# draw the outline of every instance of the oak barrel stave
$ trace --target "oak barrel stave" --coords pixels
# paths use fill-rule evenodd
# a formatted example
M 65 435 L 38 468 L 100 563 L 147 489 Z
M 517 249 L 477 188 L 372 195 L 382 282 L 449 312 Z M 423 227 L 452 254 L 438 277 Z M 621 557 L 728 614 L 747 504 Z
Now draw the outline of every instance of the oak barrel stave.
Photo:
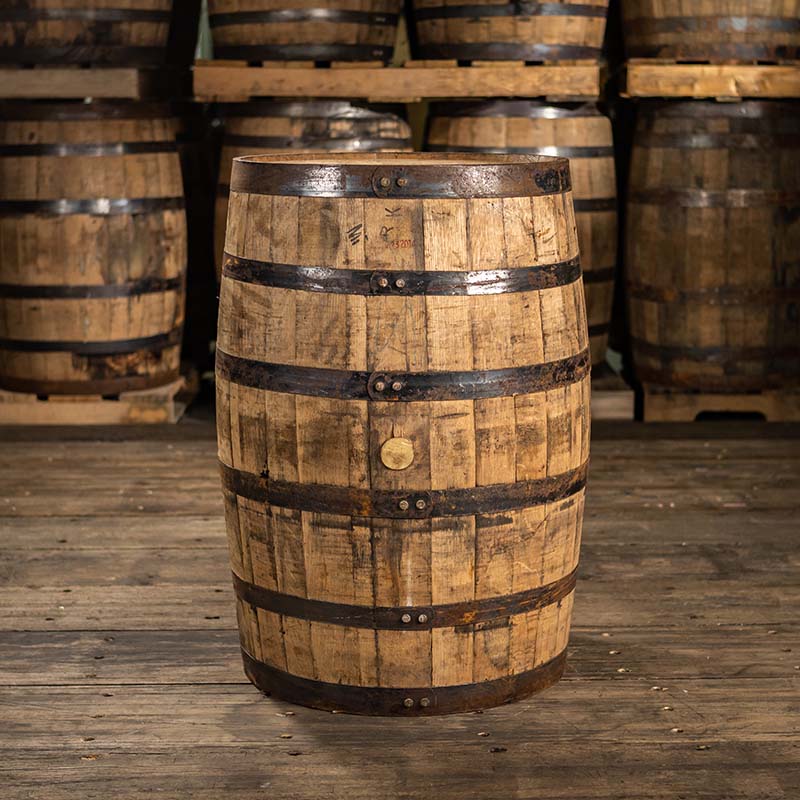
M 759 0 L 758 4 L 749 0 L 703 0 L 690 4 L 675 0 L 622 0 L 623 30 L 628 57 L 650 58 L 654 57 L 688 61 L 775 61 L 800 58 L 800 0 Z
M 347 152 L 412 150 L 411 131 L 401 106 L 364 104 L 345 100 L 328 101 L 299 101 L 286 103 L 267 101 L 225 104 L 220 111 L 225 127 L 220 164 L 219 182 L 215 210 L 215 236 L 217 276 L 221 274 L 228 207 L 228 196 L 233 159 L 240 156 L 279 150 L 321 150 Z
M 340 0 L 314 3 L 307 0 L 209 0 L 209 18 L 216 57 L 254 61 L 272 60 L 337 61 L 391 61 L 393 53 L 397 26 L 402 7 L 400 0 Z
M 462 4 L 445 3 L 441 0 L 413 0 L 412 17 L 416 32 L 415 57 L 425 59 L 552 61 L 598 59 L 601 55 L 609 0 L 589 0 L 580 3 L 560 2 L 466 2 Z
M 323 708 L 373 714 L 432 714 L 489 706 L 523 696 L 556 680 L 563 669 L 580 536 L 588 444 L 589 356 L 581 278 L 564 272 L 556 286 L 486 295 L 435 295 L 401 286 L 374 293 L 364 284 L 333 293 L 256 282 L 250 273 L 223 272 L 218 339 L 218 431 L 228 532 L 246 672 L 257 686 L 289 700 Z M 565 161 L 552 159 L 516 175 L 503 157 L 458 158 L 415 156 L 320 156 L 320 168 L 287 159 L 287 169 L 272 169 L 266 156 L 235 162 L 226 248 L 232 259 L 255 261 L 269 275 L 270 264 L 324 265 L 331 270 L 375 269 L 377 276 L 519 268 L 571 261 L 578 251 Z M 414 457 L 404 469 L 388 469 L 381 454 L 388 441 L 408 440 Z M 524 383 L 512 391 L 502 370 L 530 370 Z
M 111 394 L 163 385 L 177 379 L 185 294 L 186 236 L 182 182 L 175 140 L 176 122 L 166 107 L 146 104 L 104 103 L 25 103 L 3 105 L 0 134 L 0 386 L 5 389 L 40 394 Z
M 549 104 L 537 101 L 497 101 L 434 103 L 430 108 L 426 146 L 426 150 L 438 152 L 532 153 L 569 158 L 589 328 L 592 364 L 604 363 L 611 319 L 617 251 L 616 181 L 611 123 L 593 104 Z
M 61 0 L 32 0 L 31 2 L 7 3 L 0 10 L 0 62 L 13 64 L 82 63 L 142 66 L 166 64 L 169 55 L 167 46 L 173 21 L 173 0 L 128 0 L 116 4 L 91 1 L 78 4 Z
M 733 104 L 693 101 L 669 104 L 655 103 L 645 106 L 638 121 L 631 169 L 627 239 L 627 279 L 634 364 L 637 377 L 648 384 L 701 391 L 741 392 L 796 386 L 800 377 L 800 270 L 797 256 L 800 238 L 800 116 L 792 104 L 764 101 Z

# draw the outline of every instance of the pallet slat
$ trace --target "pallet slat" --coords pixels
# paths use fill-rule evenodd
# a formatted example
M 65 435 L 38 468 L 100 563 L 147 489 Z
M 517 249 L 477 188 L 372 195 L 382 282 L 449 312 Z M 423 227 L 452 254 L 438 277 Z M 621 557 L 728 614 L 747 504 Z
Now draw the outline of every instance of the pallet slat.
M 347 69 L 289 68 L 270 66 L 243 67 L 240 62 L 198 62 L 194 71 L 194 93 L 199 101 L 224 101 L 256 96 L 291 97 L 313 96 L 318 98 L 341 97 L 361 98 L 376 101 L 411 101 L 434 97 L 547 96 L 557 95 L 581 98 L 598 98 L 601 86 L 599 65 L 472 66 L 468 67 L 450 66 L 419 66 L 412 61 L 404 67 L 353 66 Z

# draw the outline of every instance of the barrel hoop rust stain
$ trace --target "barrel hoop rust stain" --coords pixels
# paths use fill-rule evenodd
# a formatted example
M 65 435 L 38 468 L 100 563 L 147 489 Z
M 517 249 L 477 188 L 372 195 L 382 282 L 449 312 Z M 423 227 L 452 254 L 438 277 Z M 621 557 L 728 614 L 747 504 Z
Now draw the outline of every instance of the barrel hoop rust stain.
M 240 599 L 254 607 L 284 616 L 351 627 L 380 630 L 425 630 L 486 622 L 536 610 L 560 601 L 575 589 L 577 569 L 559 579 L 538 587 L 509 595 L 478 599 L 472 601 L 438 605 L 389 607 L 372 607 L 315 600 L 277 592 L 248 582 L 233 574 L 234 590 Z
M 225 253 L 223 275 L 241 282 L 288 289 L 337 294 L 392 296 L 447 295 L 475 295 L 498 294 L 539 290 L 567 285 L 579 279 L 581 274 L 579 257 L 556 263 L 501 270 L 492 269 L 469 271 L 392 271 L 344 269 L 276 263 L 238 257 Z
M 217 349 L 217 376 L 240 385 L 276 392 L 343 399 L 366 399 L 390 401 L 471 400 L 536 393 L 579 382 L 590 373 L 590 357 L 588 349 L 574 356 L 550 362 L 514 368 L 457 372 L 418 372 L 414 373 L 353 371 L 269 363 L 235 356 Z
M 417 20 L 460 18 L 480 19 L 486 17 L 508 16 L 525 17 L 560 16 L 606 18 L 608 8 L 604 6 L 570 3 L 541 3 L 522 0 L 522 2 L 494 5 L 476 5 L 428 6 L 416 8 L 414 14 Z
M 348 516 L 394 519 L 425 519 L 495 513 L 532 507 L 568 498 L 582 491 L 586 485 L 588 463 L 559 475 L 512 483 L 443 490 L 382 490 L 293 482 L 272 479 L 220 463 L 223 487 L 240 497 L 282 508 Z
M 773 206 L 784 207 L 793 207 L 800 203 L 800 192 L 736 188 L 722 190 L 653 188 L 646 191 L 634 191 L 629 194 L 629 203 L 647 205 L 671 205 L 688 208 L 756 208 Z
M 38 200 L 0 200 L 0 216 L 39 214 L 49 216 L 58 216 L 84 214 L 99 216 L 110 216 L 128 214 L 132 215 L 159 212 L 167 210 L 184 210 L 185 202 L 183 197 L 152 198 L 105 198 Z
M 391 60 L 394 48 L 390 46 L 345 44 L 325 45 L 297 44 L 299 45 L 223 45 L 214 47 L 215 58 L 224 59 L 238 59 L 251 61 L 266 60 L 297 60 L 326 61 L 337 60 L 350 61 Z
M 602 48 L 579 45 L 537 44 L 488 42 L 486 43 L 450 44 L 427 44 L 419 46 L 419 58 L 424 59 L 491 60 L 513 60 L 542 61 L 564 59 L 596 59 L 602 54 Z
M 0 156 L 109 156 L 135 154 L 164 153 L 177 153 L 177 144 L 173 142 L 118 142 L 116 143 L 68 143 L 46 144 L 42 143 L 28 144 L 6 144 L 0 145 Z
M 252 194 L 357 198 L 426 199 L 516 197 L 531 197 L 565 193 L 571 190 L 569 162 L 565 159 L 532 160 L 524 165 L 458 163 L 419 167 L 413 165 L 393 164 L 390 159 L 386 163 L 341 165 L 326 163 L 301 163 L 260 161 L 256 159 L 237 158 L 233 166 L 231 191 Z
M 267 24 L 293 22 L 320 22 L 347 23 L 369 25 L 387 25 L 396 26 L 398 22 L 398 14 L 327 8 L 290 8 L 258 11 L 241 11 L 209 14 L 209 23 L 211 28 L 234 25 Z
M 360 686 L 317 681 L 293 675 L 263 663 L 242 648 L 245 671 L 252 682 L 265 693 L 274 693 L 282 699 L 326 710 L 344 711 L 355 714 L 413 716 L 454 713 L 500 705 L 536 692 L 558 681 L 562 674 L 566 663 L 566 650 L 543 664 L 527 671 L 479 683 L 454 686 L 399 688 Z
M 61 341 L 27 340 L 0 338 L 0 349 L 11 350 L 23 352 L 70 352 L 80 355 L 110 355 L 136 352 L 142 350 L 158 350 L 180 344 L 182 332 L 182 327 L 178 327 L 165 334 L 122 340 L 100 341 Z
M 89 285 L 39 285 L 17 284 L 0 284 L 0 297 L 9 298 L 39 298 L 83 299 L 125 297 L 153 293 L 157 293 L 182 289 L 185 283 L 185 273 L 178 277 L 168 279 L 155 277 L 120 283 Z

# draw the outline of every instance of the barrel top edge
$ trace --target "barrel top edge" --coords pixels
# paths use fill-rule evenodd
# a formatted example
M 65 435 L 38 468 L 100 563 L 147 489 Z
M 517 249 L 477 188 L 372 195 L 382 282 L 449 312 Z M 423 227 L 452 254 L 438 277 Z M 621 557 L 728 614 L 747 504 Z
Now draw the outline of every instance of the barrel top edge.
M 569 163 L 566 158 L 523 154 L 429 153 L 360 153 L 356 155 L 308 152 L 299 154 L 267 154 L 237 157 L 234 162 L 230 191 L 253 194 L 327 197 L 373 197 L 401 199 L 440 198 L 470 199 L 475 198 L 535 196 L 565 193 L 571 189 Z

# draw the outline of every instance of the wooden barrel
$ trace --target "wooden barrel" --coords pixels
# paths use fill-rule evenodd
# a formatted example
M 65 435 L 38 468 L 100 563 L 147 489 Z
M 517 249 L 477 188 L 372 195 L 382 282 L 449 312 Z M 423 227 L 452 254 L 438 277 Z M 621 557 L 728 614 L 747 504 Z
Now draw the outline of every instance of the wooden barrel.
M 598 59 L 601 54 L 608 10 L 608 0 L 585 0 L 581 3 L 559 2 L 507 2 L 499 0 L 459 4 L 433 0 L 413 0 L 413 19 L 416 31 L 415 56 L 422 59 L 557 61 L 580 59 Z
M 542 155 L 569 158 L 587 309 L 592 363 L 599 364 L 605 360 L 613 299 L 617 244 L 616 187 L 611 123 L 594 104 L 552 104 L 523 100 L 483 102 L 435 103 L 430 108 L 426 149 L 438 152 L 536 153 Z
M 246 673 L 257 687 L 303 705 L 368 714 L 435 714 L 490 706 L 524 696 L 557 680 L 563 670 L 578 556 L 588 452 L 590 363 L 567 160 L 529 156 L 307 155 L 240 157 L 234 164 L 217 345 L 217 420 L 226 516 Z
M 623 28 L 626 50 L 630 57 L 658 57 L 679 60 L 719 61 L 724 60 L 776 60 L 800 58 L 800 0 L 759 0 L 758 4 L 750 0 L 706 0 L 688 4 L 678 0 L 622 0 Z
M 225 122 L 216 208 L 215 240 L 217 253 L 218 280 L 221 274 L 227 216 L 229 185 L 233 159 L 240 156 L 286 149 L 351 152 L 356 151 L 412 151 L 411 129 L 402 117 L 404 112 L 401 106 L 382 105 L 376 106 L 345 100 L 282 103 L 265 101 L 221 105 L 221 114 Z
M 777 102 L 744 102 L 733 104 L 691 101 L 650 104 L 640 111 L 631 168 L 627 228 L 626 270 L 634 364 L 637 377 L 648 384 L 706 391 L 754 391 L 800 383 L 800 114 L 793 104 Z
M 316 3 L 305 0 L 208 0 L 209 16 L 215 57 L 253 61 L 272 60 L 345 61 L 391 61 L 393 54 L 397 26 L 402 6 L 401 0 L 331 0 Z
M 0 10 L 0 63 L 29 64 L 58 63 L 81 63 L 131 65 L 165 64 L 169 55 L 167 45 L 170 32 L 172 0 L 126 0 L 117 3 L 94 0 L 22 0 L 22 2 L 5 2 Z M 186 0 L 176 0 L 176 5 L 187 5 Z
M 180 166 L 174 138 L 176 124 L 165 106 L 140 104 L 78 103 L 5 104 L 0 120 L 0 388 L 44 395 L 86 393 L 107 395 L 166 384 L 178 377 L 186 256 L 186 228 Z

